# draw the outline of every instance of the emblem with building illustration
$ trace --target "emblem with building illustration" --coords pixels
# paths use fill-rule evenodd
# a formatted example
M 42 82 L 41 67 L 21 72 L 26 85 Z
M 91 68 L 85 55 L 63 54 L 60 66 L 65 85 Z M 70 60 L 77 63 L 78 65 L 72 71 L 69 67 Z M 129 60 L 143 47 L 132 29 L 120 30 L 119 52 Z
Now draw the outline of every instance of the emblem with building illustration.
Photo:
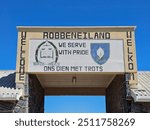
M 51 42 L 47 40 L 43 42 L 37 47 L 35 54 L 35 57 L 36 63 L 33 64 L 40 65 L 55 65 L 57 63 L 58 59 L 58 51 L 56 46 Z

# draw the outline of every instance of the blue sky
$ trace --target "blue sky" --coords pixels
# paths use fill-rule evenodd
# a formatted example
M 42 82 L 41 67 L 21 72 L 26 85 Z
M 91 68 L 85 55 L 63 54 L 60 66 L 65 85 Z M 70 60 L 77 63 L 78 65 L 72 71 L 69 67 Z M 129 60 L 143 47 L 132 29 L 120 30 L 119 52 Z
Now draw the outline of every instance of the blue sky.
M 116 26 L 137 26 L 136 33 L 136 42 L 137 58 L 138 70 L 150 70 L 150 50 L 149 34 L 150 26 L 150 0 L 0 0 L 0 61 L 0 70 L 11 70 L 16 68 L 16 61 L 17 39 L 17 31 L 16 26 L 68 26 Z M 98 97 L 77 97 L 73 96 L 71 97 L 63 96 L 65 97 L 56 97 L 46 98 L 46 102 L 45 107 L 46 112 L 104 112 L 105 110 L 104 98 Z

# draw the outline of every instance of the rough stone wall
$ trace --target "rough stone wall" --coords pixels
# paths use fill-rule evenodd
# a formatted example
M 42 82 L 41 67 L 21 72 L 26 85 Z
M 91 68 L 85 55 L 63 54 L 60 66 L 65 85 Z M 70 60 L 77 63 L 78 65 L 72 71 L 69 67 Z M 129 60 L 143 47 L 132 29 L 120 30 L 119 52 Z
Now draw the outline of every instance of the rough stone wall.
M 29 104 L 28 102 L 29 108 L 29 113 L 43 113 L 44 111 L 44 90 L 41 85 L 36 76 L 34 75 L 29 75 Z
M 134 113 L 150 113 L 150 103 L 148 102 L 143 103 L 145 102 L 142 103 L 135 103 L 132 99 L 131 104 L 131 112 Z
M 125 82 L 125 77 L 122 75 L 117 75 L 112 82 L 108 87 L 106 90 L 106 112 L 111 113 L 131 113 L 129 112 L 134 113 L 146 113 L 150 112 L 150 103 L 148 102 L 149 103 L 144 103 L 134 102 L 131 96 L 127 94 L 127 90 L 128 90 L 126 85 L 128 85 Z
M 117 75 L 111 83 L 106 90 L 106 112 L 111 113 L 119 113 L 127 111 L 124 109 L 124 105 L 125 101 L 124 103 L 125 91 L 125 85 L 123 84 L 125 84 L 124 80 L 125 82 L 125 77 L 122 75 Z
M 15 102 L 4 101 L 0 101 L 0 113 L 12 113 L 16 104 Z
M 18 102 L 16 102 L 13 112 L 14 113 L 27 113 L 28 111 L 28 104 L 27 106 L 28 102 L 28 97 L 24 98 L 25 99 L 21 98 L 20 98 Z
M 28 113 L 26 112 L 31 113 L 43 113 L 44 111 L 44 90 L 41 85 L 36 76 L 34 75 L 29 75 L 28 81 L 27 85 L 24 86 L 25 95 L 18 100 L 20 101 L 12 101 L 14 102 L 10 101 L 0 101 L 0 113 Z

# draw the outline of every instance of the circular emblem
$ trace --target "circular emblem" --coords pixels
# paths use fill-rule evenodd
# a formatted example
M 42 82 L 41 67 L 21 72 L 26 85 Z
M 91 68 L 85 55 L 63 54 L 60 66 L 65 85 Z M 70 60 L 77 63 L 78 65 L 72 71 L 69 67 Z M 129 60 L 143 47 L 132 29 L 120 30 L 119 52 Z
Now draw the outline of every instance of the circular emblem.
M 57 63 L 58 59 L 58 52 L 57 48 L 52 42 L 48 41 L 45 41 L 41 43 L 37 48 L 35 54 L 35 59 L 38 64 L 45 65 L 55 65 Z

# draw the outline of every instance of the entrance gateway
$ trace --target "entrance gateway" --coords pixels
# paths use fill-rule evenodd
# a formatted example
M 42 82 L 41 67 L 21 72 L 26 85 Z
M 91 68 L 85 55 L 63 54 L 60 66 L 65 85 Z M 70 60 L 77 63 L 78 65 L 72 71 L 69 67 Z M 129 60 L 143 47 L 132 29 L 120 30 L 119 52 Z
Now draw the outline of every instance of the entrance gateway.
M 0 107 L 7 104 L 9 108 L 13 106 L 12 112 L 44 112 L 44 95 L 106 95 L 106 104 L 107 112 L 148 112 L 150 107 L 149 100 L 150 102 L 149 90 L 145 89 L 144 86 L 139 84 L 139 76 L 140 77 L 150 74 L 143 72 L 137 72 L 135 45 L 135 27 L 131 26 L 117 27 L 102 27 L 98 26 L 78 27 L 58 27 L 60 26 L 52 27 L 18 27 L 18 42 L 17 61 L 17 65 L 15 73 L 11 72 L 5 73 L 5 78 L 12 74 L 15 76 L 15 86 L 11 91 L 2 86 L 0 96 L 1 100 Z M 9 106 L 7 102 L 12 105 Z M 147 97 L 145 98 L 145 93 Z

